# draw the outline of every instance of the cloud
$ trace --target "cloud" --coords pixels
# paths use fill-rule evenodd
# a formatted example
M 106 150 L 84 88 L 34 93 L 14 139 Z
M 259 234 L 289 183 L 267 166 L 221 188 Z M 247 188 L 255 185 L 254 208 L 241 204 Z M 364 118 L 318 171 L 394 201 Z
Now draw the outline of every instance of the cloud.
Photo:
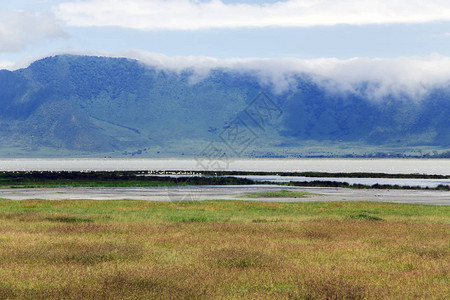
M 0 10 L 0 52 L 9 52 L 22 50 L 31 44 L 39 42 L 43 40 L 58 38 L 63 37 L 64 33 L 60 26 L 57 22 L 53 14 L 42 14 L 32 11 L 22 11 Z
M 113 26 L 146 30 L 168 29 L 173 30 L 191 30 L 217 28 L 263 27 L 271 26 L 284 27 L 301 27 L 325 25 L 348 24 L 356 25 L 367 24 L 408 23 L 420 23 L 446 20 L 450 20 L 450 2 L 446 0 L 348 0 L 344 1 L 328 0 L 289 0 L 272 3 L 256 4 L 248 4 L 242 3 L 226 4 L 219 0 L 200 1 L 186 0 L 86 0 L 64 2 L 53 8 L 56 15 L 67 24 L 71 26 Z
M 123 51 L 113 54 L 106 52 L 73 50 L 62 53 L 55 52 L 51 55 L 68 54 L 123 58 L 135 59 L 145 65 L 161 71 L 175 72 L 179 74 L 186 71 L 191 72 L 191 83 L 196 84 L 209 77 L 212 70 L 219 69 L 226 71 L 255 76 L 261 84 L 276 94 L 280 94 L 296 88 L 297 78 L 306 76 L 315 83 L 325 88 L 331 93 L 339 93 L 360 95 L 375 101 L 380 101 L 385 97 L 391 95 L 406 99 L 418 101 L 424 98 L 433 88 L 450 87 L 450 57 L 437 54 L 421 57 L 379 58 L 355 58 L 343 60 L 335 58 L 304 59 L 290 58 L 243 58 L 221 59 L 210 57 L 186 56 L 170 56 L 138 50 Z M 21 69 L 27 66 L 31 61 L 27 60 L 20 64 Z M 16 63 L 15 68 L 20 66 Z
M 424 57 L 378 58 L 354 58 L 346 60 L 341 60 L 334 58 L 325 58 L 306 60 L 294 58 L 277 58 L 263 59 L 259 58 L 225 59 L 217 59 L 209 57 L 170 57 L 160 54 L 139 51 L 135 50 L 121 53 L 118 57 L 134 58 L 150 66 L 163 70 L 168 70 L 179 73 L 185 70 L 193 70 L 192 82 L 195 83 L 207 78 L 213 69 L 222 69 L 247 74 L 252 74 L 257 76 L 261 84 L 273 89 L 274 93 L 282 93 L 294 88 L 298 77 L 306 75 L 314 82 L 324 87 L 331 93 L 348 93 L 359 94 L 374 100 L 379 100 L 388 95 L 394 95 L 417 100 L 423 98 L 431 89 L 450 85 L 450 57 L 435 54 Z
M 2 60 L 0 60 L 0 70 L 6 69 L 9 70 L 13 69 L 15 67 L 15 63 L 10 61 Z

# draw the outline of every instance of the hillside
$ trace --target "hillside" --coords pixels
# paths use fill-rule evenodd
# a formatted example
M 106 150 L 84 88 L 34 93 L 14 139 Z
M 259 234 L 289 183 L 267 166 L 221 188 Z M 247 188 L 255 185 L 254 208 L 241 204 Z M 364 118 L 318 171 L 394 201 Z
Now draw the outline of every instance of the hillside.
M 156 157 L 207 156 L 205 149 L 212 141 L 219 152 L 231 156 L 251 157 L 346 156 L 446 156 L 450 148 L 450 87 L 432 90 L 420 101 L 408 99 L 403 96 L 390 95 L 376 101 L 357 94 L 331 93 L 325 88 L 317 84 L 306 74 L 297 74 L 293 87 L 281 93 L 274 93 L 270 83 L 264 83 L 254 74 L 225 69 L 215 69 L 203 80 L 192 82 L 192 69 L 179 73 L 154 68 L 130 59 L 64 55 L 47 58 L 34 62 L 27 68 L 15 71 L 0 70 L 0 157 L 58 157 L 71 156 Z M 237 139 L 235 133 L 242 134 Z

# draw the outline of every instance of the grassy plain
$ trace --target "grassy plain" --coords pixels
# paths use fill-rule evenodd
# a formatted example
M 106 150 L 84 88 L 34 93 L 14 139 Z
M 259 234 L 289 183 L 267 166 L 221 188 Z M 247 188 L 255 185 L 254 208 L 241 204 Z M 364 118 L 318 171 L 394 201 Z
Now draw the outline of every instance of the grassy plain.
M 36 200 L 18 201 L 0 200 L 0 298 L 42 298 L 59 299 L 63 298 L 180 299 L 242 298 L 261 299 L 269 298 L 300 299 L 449 299 L 450 256 L 449 245 L 450 223 L 450 207 L 366 202 L 332 202 L 280 203 L 249 201 L 211 201 L 189 202 L 111 201 L 50 201 Z

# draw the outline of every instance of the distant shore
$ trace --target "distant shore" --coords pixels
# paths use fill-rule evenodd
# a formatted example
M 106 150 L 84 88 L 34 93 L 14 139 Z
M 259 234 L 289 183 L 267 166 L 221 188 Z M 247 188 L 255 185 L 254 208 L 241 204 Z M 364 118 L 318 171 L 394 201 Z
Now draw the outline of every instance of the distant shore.
M 40 188 L 71 187 L 146 187 L 169 186 L 193 186 L 216 185 L 234 185 L 277 184 L 281 186 L 326 187 L 336 187 L 358 189 L 379 189 L 450 190 L 450 176 L 436 175 L 405 174 L 355 173 L 293 173 L 233 172 L 190 172 L 184 171 L 172 172 L 162 171 L 158 172 L 148 171 L 83 172 L 61 171 L 49 171 L 31 172 L 0 172 L 0 187 L 11 188 Z M 345 182 L 346 177 L 349 181 L 353 178 L 362 179 L 380 179 L 389 178 L 393 183 L 389 184 L 376 182 L 369 184 L 354 182 Z M 430 185 L 414 185 L 417 179 L 429 180 Z M 410 180 L 411 185 L 403 183 L 394 183 L 396 178 Z M 284 175 L 286 179 L 282 182 L 273 181 L 273 177 L 282 179 Z M 298 178 L 309 178 L 309 180 L 298 180 Z M 262 174 L 267 176 L 259 176 Z
M 258 159 L 221 158 L 209 157 L 211 158 L 159 159 L 140 159 L 136 158 L 130 159 L 86 158 L 58 158 L 52 159 L 32 158 L 10 159 L 0 159 L 0 171 L 154 171 L 176 171 L 181 170 L 190 172 L 221 171 L 249 172 L 298 173 L 312 172 L 333 173 L 369 173 L 402 174 L 450 175 L 450 159 L 343 159 L 333 158 L 309 159 L 305 158 L 297 159 L 286 159 L 280 158 Z

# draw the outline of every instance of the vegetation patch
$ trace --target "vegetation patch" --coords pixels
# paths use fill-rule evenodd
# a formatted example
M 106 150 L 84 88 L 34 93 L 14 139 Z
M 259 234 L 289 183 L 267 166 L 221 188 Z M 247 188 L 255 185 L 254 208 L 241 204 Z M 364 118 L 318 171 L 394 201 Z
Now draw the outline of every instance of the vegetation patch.
M 278 190 L 280 191 L 275 191 L 256 193 L 254 193 L 246 194 L 238 197 L 249 198 L 304 198 L 308 196 L 321 195 L 319 194 L 312 193 L 300 191 L 286 190 Z
M 420 247 L 405 247 L 405 249 L 403 250 L 409 251 L 421 257 L 429 259 L 439 259 L 447 257 L 450 257 L 450 251 L 449 247 L 438 247 L 440 248 L 434 247 L 429 247 L 424 246 Z
M 184 222 L 188 223 L 199 222 L 203 222 L 214 221 L 214 219 L 213 218 L 209 218 L 205 216 L 170 216 L 168 219 L 169 221 L 174 222 Z
M 81 234 L 93 233 L 97 233 L 104 234 L 108 233 L 112 230 L 111 226 L 101 225 L 89 223 L 87 224 L 65 225 L 66 224 L 63 225 L 52 227 L 47 230 L 50 232 L 54 232 L 60 234 L 83 233 Z
M 213 252 L 208 255 L 210 259 L 214 261 L 219 267 L 232 268 L 238 268 L 242 269 L 246 268 L 267 267 L 273 264 L 276 260 L 272 257 L 260 251 L 256 250 L 251 250 L 244 248 L 231 248 L 229 249 L 221 249 Z
M 55 216 L 53 217 L 46 217 L 45 219 L 52 222 L 71 223 L 88 223 L 93 222 L 93 219 L 87 218 L 83 218 L 72 216 Z
M 324 230 L 322 229 L 309 229 L 305 231 L 303 235 L 307 238 L 310 239 L 331 239 L 332 237 L 332 235 Z
M 354 280 L 339 278 L 332 276 L 329 277 L 319 277 L 308 279 L 303 282 L 301 287 L 306 295 L 305 299 L 367 299 L 368 297 L 369 289 L 365 286 L 359 283 L 354 282 Z
M 120 244 L 112 242 L 76 241 L 64 242 L 58 242 L 27 249 L 17 254 L 25 261 L 41 261 L 45 263 L 58 265 L 65 264 L 74 264 L 93 265 L 104 262 L 117 261 L 133 259 L 139 259 L 142 255 L 142 250 L 140 246 L 131 244 Z
M 276 218 L 274 219 L 256 218 L 258 219 L 252 219 L 252 222 L 255 223 L 270 223 L 283 222 L 283 219 Z
M 351 220 L 352 219 L 366 220 L 371 221 L 382 221 L 383 219 L 379 217 L 370 215 L 365 213 L 358 213 L 360 214 L 350 215 Z
M 15 220 L 23 222 L 34 222 L 41 221 L 44 219 L 44 215 L 41 213 L 32 211 L 28 211 L 24 210 L 25 211 L 15 212 L 10 212 L 0 213 L 0 219 L 13 220 Z

